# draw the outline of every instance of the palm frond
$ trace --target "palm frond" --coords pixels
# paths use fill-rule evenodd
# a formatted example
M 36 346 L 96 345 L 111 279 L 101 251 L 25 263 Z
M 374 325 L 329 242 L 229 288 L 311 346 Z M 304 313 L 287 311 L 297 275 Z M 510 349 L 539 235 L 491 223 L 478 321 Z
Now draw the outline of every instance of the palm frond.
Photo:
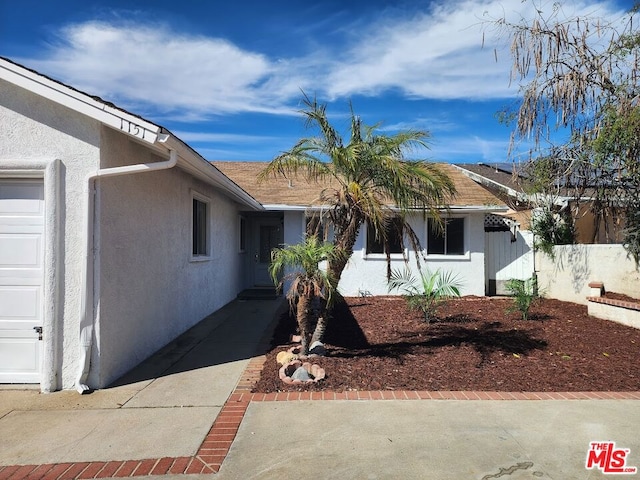
M 326 106 L 303 92 L 303 103 L 305 107 L 302 111 L 307 127 L 313 128 L 317 134 L 300 140 L 288 151 L 276 156 L 260 175 L 260 181 L 272 175 L 288 177 L 300 174 L 305 176 L 307 180 L 321 182 L 329 178 L 336 182 L 321 191 L 320 198 L 331 206 L 329 217 L 333 223 L 335 236 L 334 244 L 347 254 L 351 253 L 362 224 L 369 221 L 379 237 L 384 240 L 385 224 L 392 215 L 398 214 L 405 224 L 403 229 L 414 246 L 419 244 L 418 237 L 405 220 L 407 213 L 420 209 L 439 221 L 441 209 L 446 208 L 455 193 L 455 186 L 444 170 L 431 162 L 405 160 L 404 155 L 409 150 L 428 147 L 429 133 L 425 131 L 410 130 L 391 135 L 379 134 L 380 124 L 366 125 L 350 106 L 350 130 L 347 142 L 330 123 L 327 115 Z M 330 268 L 338 281 L 346 263 L 343 259 L 332 264 Z

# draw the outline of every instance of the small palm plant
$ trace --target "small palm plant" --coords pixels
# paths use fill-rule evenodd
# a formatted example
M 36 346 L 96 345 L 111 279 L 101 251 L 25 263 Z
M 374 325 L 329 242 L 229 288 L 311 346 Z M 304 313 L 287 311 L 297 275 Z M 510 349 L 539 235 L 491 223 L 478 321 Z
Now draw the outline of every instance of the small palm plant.
M 528 320 L 530 308 L 539 297 L 539 293 L 536 276 L 533 276 L 526 280 L 512 279 L 508 280 L 505 285 L 506 290 L 515 298 L 513 298 L 514 304 L 508 310 L 509 312 L 518 311 L 522 314 L 522 320 Z
M 296 304 L 296 317 L 301 337 L 301 355 L 308 355 L 313 319 L 312 308 L 315 300 L 322 300 L 324 304 L 330 304 L 336 292 L 334 285 L 326 271 L 322 270 L 318 265 L 324 261 L 329 261 L 343 254 L 331 244 L 320 242 L 316 236 L 309 236 L 301 243 L 274 249 L 272 253 L 272 261 L 269 267 L 269 272 L 275 284 L 280 288 L 286 280 L 292 280 L 287 296 L 292 306 Z M 285 268 L 293 270 L 282 278 Z
M 443 272 L 438 269 L 434 272 L 428 271 L 421 271 L 419 278 L 414 277 L 410 270 L 406 268 L 403 270 L 392 270 L 388 286 L 389 293 L 395 290 L 403 292 L 407 300 L 409 308 L 413 310 L 420 310 L 424 317 L 425 322 L 429 324 L 439 305 L 448 298 L 456 297 L 460 297 L 460 290 L 462 287 L 462 283 L 457 275 L 454 275 L 450 272 Z

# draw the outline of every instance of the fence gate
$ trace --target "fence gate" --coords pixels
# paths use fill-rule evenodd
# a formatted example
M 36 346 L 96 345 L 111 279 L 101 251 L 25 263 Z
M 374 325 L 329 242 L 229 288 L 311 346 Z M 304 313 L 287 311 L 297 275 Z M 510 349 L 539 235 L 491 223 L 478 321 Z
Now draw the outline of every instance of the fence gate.
M 504 295 L 508 294 L 505 288 L 506 281 L 510 279 L 517 279 L 524 280 L 530 278 L 534 273 L 533 234 L 529 231 L 521 231 L 515 221 L 498 215 L 489 214 L 485 215 L 485 295 Z

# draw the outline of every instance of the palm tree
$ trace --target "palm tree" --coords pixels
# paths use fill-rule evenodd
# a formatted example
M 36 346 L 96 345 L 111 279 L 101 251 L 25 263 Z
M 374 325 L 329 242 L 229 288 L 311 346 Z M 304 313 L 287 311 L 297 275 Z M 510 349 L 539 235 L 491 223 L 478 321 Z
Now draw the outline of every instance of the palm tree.
M 331 243 L 321 243 L 316 236 L 308 236 L 302 243 L 274 249 L 272 253 L 272 261 L 269 267 L 269 272 L 275 284 L 280 288 L 286 280 L 292 280 L 287 296 L 292 306 L 297 302 L 296 309 L 296 316 L 301 338 L 301 354 L 307 355 L 311 342 L 311 327 L 314 315 L 312 313 L 314 301 L 318 299 L 323 299 L 325 303 L 330 305 L 335 294 L 334 283 L 327 272 L 321 269 L 318 265 L 324 260 L 330 261 L 338 259 L 342 255 Z M 282 277 L 282 273 L 287 268 L 294 270 Z
M 407 236 L 418 252 L 419 248 L 418 238 L 406 221 L 407 214 L 416 209 L 426 212 L 440 221 L 439 209 L 447 205 L 455 193 L 455 187 L 448 175 L 435 164 L 424 161 L 404 160 L 404 154 L 407 149 L 427 146 L 428 133 L 421 131 L 403 131 L 394 135 L 376 135 L 378 125 L 368 126 L 351 110 L 349 139 L 347 143 L 329 121 L 326 112 L 326 106 L 304 95 L 305 109 L 301 111 L 306 120 L 306 126 L 317 128 L 319 135 L 300 139 L 290 150 L 275 157 L 260 174 L 260 179 L 264 180 L 271 176 L 294 176 L 301 173 L 309 181 L 330 185 L 321 192 L 320 199 L 324 205 L 329 205 L 328 216 L 334 232 L 333 245 L 344 254 L 328 261 L 328 275 L 336 288 L 349 258 L 361 227 L 366 222 L 373 228 L 376 235 L 384 244 L 388 243 L 386 227 L 395 217 L 400 219 L 400 237 Z M 318 322 L 318 329 L 322 329 L 314 338 L 321 337 L 326 326 L 323 322 Z M 391 273 L 388 265 L 387 274 Z

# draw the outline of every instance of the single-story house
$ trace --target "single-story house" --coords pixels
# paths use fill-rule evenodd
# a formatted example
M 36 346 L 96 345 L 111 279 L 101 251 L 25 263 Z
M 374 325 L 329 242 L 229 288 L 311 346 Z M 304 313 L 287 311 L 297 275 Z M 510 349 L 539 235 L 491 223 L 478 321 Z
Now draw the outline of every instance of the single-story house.
M 454 182 L 458 193 L 443 214 L 446 219 L 444 238 L 428 226 L 429 218 L 418 212 L 409 220 L 422 248 L 421 257 L 426 258 L 426 267 L 432 271 L 439 269 L 451 272 L 462 280 L 462 295 L 504 294 L 503 284 L 510 278 L 527 279 L 533 275 L 533 252 L 531 243 L 523 237 L 516 222 L 497 215 L 509 211 L 505 202 L 486 188 L 473 181 L 452 165 L 440 164 Z M 269 178 L 261 182 L 256 181 L 266 164 L 258 162 L 212 162 L 215 166 L 260 202 L 265 210 L 258 212 L 243 211 L 243 228 L 246 233 L 244 274 L 256 286 L 272 284 L 267 272 L 270 249 L 280 244 L 296 244 L 303 238 L 307 222 L 328 207 L 318 204 L 321 190 L 332 186 L 306 181 L 302 176 L 289 178 Z M 361 229 L 351 258 L 341 278 L 339 289 L 344 296 L 389 295 L 387 280 L 387 257 L 380 242 L 371 241 L 373 236 L 365 224 Z M 397 241 L 398 250 L 391 251 L 391 265 L 393 269 L 411 268 L 416 273 L 416 252 L 406 247 L 410 242 L 404 241 L 405 251 L 401 250 L 401 243 Z
M 529 230 L 530 223 L 533 210 L 539 203 L 542 196 L 534 194 L 527 193 L 525 187 L 527 180 L 514 164 L 508 163 L 500 163 L 488 164 L 483 162 L 475 164 L 459 164 L 454 166 L 467 176 L 490 190 L 510 206 L 510 211 L 506 215 L 518 221 L 522 230 Z M 577 213 L 573 212 L 576 236 L 575 243 L 586 244 L 601 244 L 622 243 L 623 218 L 608 218 L 606 222 L 603 218 L 595 216 L 590 209 L 591 200 L 587 191 L 577 204 L 571 190 L 563 185 L 551 200 L 559 210 L 569 208 L 575 210 L 577 205 Z
M 295 178 L 256 182 L 264 162 L 209 162 L 164 127 L 0 57 L 0 383 L 38 383 L 43 390 L 103 388 L 196 323 L 235 298 L 243 289 L 272 285 L 267 270 L 272 248 L 302 240 L 307 219 L 325 208 L 317 203 L 319 187 Z M 449 218 L 444 236 L 435 236 L 420 213 L 411 220 L 431 269 L 441 268 L 459 274 L 464 283 L 463 295 L 482 295 L 491 291 L 490 255 L 509 246 L 516 229 L 497 221 L 507 240 L 493 241 L 488 232 L 496 230 L 496 214 L 508 210 L 504 201 L 451 166 L 443 165 L 455 182 L 459 194 L 444 214 Z M 370 239 L 364 226 L 339 286 L 344 295 L 386 294 L 386 257 L 380 245 Z M 391 251 L 394 267 L 404 267 L 403 255 L 413 267 L 416 251 Z
M 261 204 L 165 128 L 0 57 L 0 383 L 37 383 L 42 390 L 103 388 L 190 327 L 235 298 L 244 287 L 244 258 L 240 249 L 240 213 L 263 211 Z

